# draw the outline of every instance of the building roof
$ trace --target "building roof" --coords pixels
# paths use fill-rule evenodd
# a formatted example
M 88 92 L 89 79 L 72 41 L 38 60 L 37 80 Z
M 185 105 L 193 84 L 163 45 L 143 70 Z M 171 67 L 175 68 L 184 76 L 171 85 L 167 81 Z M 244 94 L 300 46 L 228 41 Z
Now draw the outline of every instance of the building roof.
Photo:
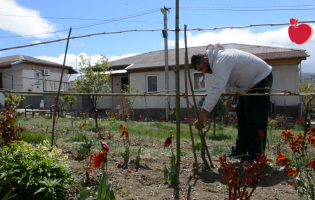
M 44 65 L 49 66 L 62 67 L 63 65 L 56 63 L 28 56 L 22 55 L 11 55 L 13 56 L 0 57 L 0 68 L 5 67 L 11 67 L 12 65 L 16 65 L 22 63 L 32 63 Z M 71 66 L 65 66 L 65 68 L 69 70 L 69 74 L 77 74 L 78 72 L 74 70 Z
M 304 58 L 309 56 L 305 50 L 278 47 L 264 46 L 253 45 L 239 44 L 232 43 L 230 44 L 221 44 L 227 49 L 237 49 L 245 51 L 253 54 L 265 60 L 279 59 L 294 58 Z M 144 68 L 148 68 L 165 67 L 164 50 L 160 50 L 141 54 L 134 56 L 110 62 L 113 68 L 116 69 L 124 67 L 128 67 L 127 70 L 139 69 Z M 193 54 L 198 53 L 205 53 L 206 46 L 201 46 L 197 47 L 188 47 L 188 57 L 190 58 Z M 169 66 L 175 66 L 176 58 L 175 60 L 176 54 L 175 49 L 169 49 L 168 54 Z M 179 48 L 179 61 L 180 65 L 184 65 L 185 48 Z

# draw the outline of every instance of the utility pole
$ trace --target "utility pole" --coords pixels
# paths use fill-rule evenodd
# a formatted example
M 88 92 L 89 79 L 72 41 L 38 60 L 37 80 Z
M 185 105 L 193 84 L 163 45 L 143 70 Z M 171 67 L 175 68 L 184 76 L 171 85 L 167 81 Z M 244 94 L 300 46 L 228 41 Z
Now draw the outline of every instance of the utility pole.
M 168 58 L 168 41 L 167 24 L 167 12 L 168 12 L 170 8 L 166 8 L 165 6 L 160 8 L 161 11 L 164 16 L 164 30 L 162 30 L 162 32 L 164 39 L 164 43 L 165 61 L 165 90 L 168 91 L 169 91 L 169 75 Z M 170 101 L 170 97 L 165 97 L 166 110 L 165 111 L 165 117 L 166 121 L 169 121 L 169 113 Z

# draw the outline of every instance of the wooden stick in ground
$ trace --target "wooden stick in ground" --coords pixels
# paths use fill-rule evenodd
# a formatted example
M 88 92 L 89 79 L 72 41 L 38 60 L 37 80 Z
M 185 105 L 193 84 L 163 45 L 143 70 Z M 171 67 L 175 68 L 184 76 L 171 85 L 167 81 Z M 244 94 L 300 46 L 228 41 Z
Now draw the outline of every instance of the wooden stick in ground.
M 199 119 L 199 115 L 197 107 L 196 98 L 195 100 L 194 92 L 191 80 L 189 67 L 185 67 L 187 68 L 187 73 L 189 80 L 189 82 L 193 99 L 194 104 L 194 108 L 196 116 L 197 120 L 198 118 L 199 127 L 200 127 L 199 131 L 199 135 L 201 139 L 204 150 L 205 149 L 208 156 L 208 158 L 210 162 L 211 167 L 214 168 L 208 148 L 206 144 L 205 135 L 204 137 L 203 131 L 201 127 L 201 124 Z M 186 38 L 185 36 L 185 44 L 186 58 L 188 60 L 187 40 Z M 204 161 L 205 165 L 208 165 L 204 156 L 202 156 Z M 187 26 L 185 25 L 185 35 L 186 37 L 186 32 Z
M 58 92 L 55 98 L 54 116 L 53 118 L 52 133 L 51 147 L 52 146 L 54 145 L 54 134 L 55 124 L 56 112 L 58 104 L 59 96 L 61 88 L 63 75 L 65 66 L 66 59 L 68 47 L 69 42 L 72 28 L 70 26 L 69 35 L 68 33 L 68 38 L 66 47 L 64 59 L 60 81 L 59 85 Z
M 198 163 L 195 149 L 193 133 L 192 128 L 191 118 L 190 115 L 188 95 L 187 77 L 187 65 L 189 68 L 188 64 L 187 55 L 187 50 L 185 53 L 185 67 L 184 71 L 185 77 L 185 96 L 187 108 L 187 113 L 189 126 L 191 139 L 192 143 L 192 147 L 194 156 L 194 161 L 195 161 L 193 166 L 197 168 L 198 170 Z M 186 41 L 186 30 L 185 32 L 185 43 Z

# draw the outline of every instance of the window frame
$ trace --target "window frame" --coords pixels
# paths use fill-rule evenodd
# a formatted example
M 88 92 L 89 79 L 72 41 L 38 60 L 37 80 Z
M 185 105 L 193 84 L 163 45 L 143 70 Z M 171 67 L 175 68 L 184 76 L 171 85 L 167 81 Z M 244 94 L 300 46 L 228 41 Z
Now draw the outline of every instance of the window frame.
M 41 85 L 40 76 L 40 72 L 34 72 L 34 85 Z M 38 75 L 36 78 L 36 73 Z
M 206 91 L 206 74 L 204 74 L 200 72 L 193 72 L 193 87 L 194 91 L 199 91 L 197 92 L 202 91 Z M 199 74 L 203 75 L 204 79 L 204 87 L 200 88 L 202 87 L 199 88 L 196 88 L 195 81 L 195 77 L 196 79 L 195 74 Z
M 147 75 L 146 78 L 146 88 L 147 92 L 157 92 L 158 90 L 158 75 Z M 156 77 L 156 91 L 149 91 L 149 77 Z

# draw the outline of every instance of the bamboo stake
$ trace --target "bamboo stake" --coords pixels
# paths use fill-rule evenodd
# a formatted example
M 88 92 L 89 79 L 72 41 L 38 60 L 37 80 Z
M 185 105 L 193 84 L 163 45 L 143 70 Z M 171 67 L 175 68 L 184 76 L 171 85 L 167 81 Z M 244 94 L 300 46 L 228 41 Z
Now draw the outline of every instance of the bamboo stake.
M 180 93 L 179 95 L 180 89 L 180 78 L 179 73 L 180 69 L 179 62 L 179 20 L 179 0 L 176 0 L 176 13 L 175 22 L 176 20 L 175 27 L 176 27 L 175 32 L 175 36 L 176 56 L 176 68 L 175 72 L 176 86 L 176 163 L 179 168 L 180 162 Z
M 65 66 L 66 58 L 68 49 L 69 39 L 70 41 L 71 30 L 72 30 L 70 26 L 69 35 L 68 33 L 68 38 L 66 47 L 64 59 L 60 81 L 59 85 L 58 92 L 55 99 L 54 113 L 52 129 L 52 135 L 51 146 L 55 145 L 54 144 L 54 134 L 55 124 L 56 112 L 58 105 L 59 96 L 61 88 L 63 75 Z
M 206 151 L 208 158 L 210 162 L 211 167 L 214 168 L 208 148 L 206 144 L 205 136 L 201 127 L 200 121 L 199 119 L 199 115 L 197 107 L 196 98 L 195 100 L 194 92 L 191 80 L 189 66 L 187 69 L 189 81 L 192 95 L 194 104 L 194 108 L 197 120 L 198 120 L 199 126 L 200 127 L 199 131 L 199 135 L 201 139 L 202 143 L 203 146 Z M 205 156 L 204 158 L 202 154 L 202 159 L 203 159 L 206 166 L 208 165 L 207 160 L 206 162 Z M 187 44 L 185 44 L 185 47 L 187 53 Z
M 185 66 L 184 70 L 185 82 L 185 96 L 187 108 L 187 113 L 189 126 L 191 139 L 192 143 L 192 147 L 194 156 L 194 162 L 195 160 L 194 167 L 196 167 L 198 170 L 198 163 L 195 149 L 194 140 L 193 134 L 191 121 L 189 107 L 190 102 L 189 102 L 187 94 L 188 94 L 187 77 L 187 68 L 189 67 L 188 64 L 188 58 L 187 51 L 185 51 Z M 185 46 L 187 46 L 186 29 L 186 24 L 185 26 L 185 30 L 184 34 L 185 40 Z

